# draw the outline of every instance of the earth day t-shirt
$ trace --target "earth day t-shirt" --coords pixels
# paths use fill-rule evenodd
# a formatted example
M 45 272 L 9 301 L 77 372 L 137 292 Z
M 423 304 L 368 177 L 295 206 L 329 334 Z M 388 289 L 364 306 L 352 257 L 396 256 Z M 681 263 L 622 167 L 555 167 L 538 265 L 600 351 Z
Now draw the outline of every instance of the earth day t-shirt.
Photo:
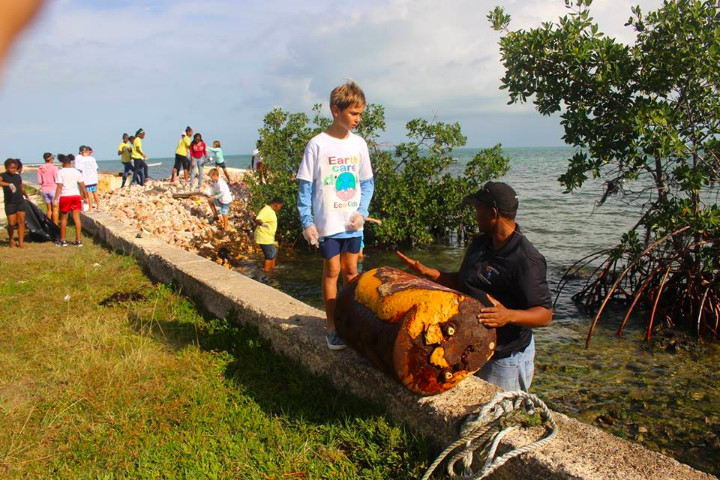
M 297 176 L 299 180 L 311 182 L 313 186 L 312 208 L 315 222 L 320 238 L 345 232 L 351 214 L 357 210 L 360 204 L 361 195 L 360 182 L 371 179 L 373 175 L 367 144 L 363 138 L 350 132 L 346 139 L 337 139 L 323 132 L 316 136 L 308 142 Z

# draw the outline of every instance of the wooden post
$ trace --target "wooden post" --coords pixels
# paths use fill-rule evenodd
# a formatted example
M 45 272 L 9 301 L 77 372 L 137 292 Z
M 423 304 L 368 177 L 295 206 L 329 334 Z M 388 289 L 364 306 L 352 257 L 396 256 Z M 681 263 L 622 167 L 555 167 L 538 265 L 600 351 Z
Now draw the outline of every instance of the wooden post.
M 488 329 L 475 318 L 484 304 L 461 293 L 391 267 L 381 267 L 365 273 L 345 287 L 337 302 L 335 320 L 337 332 L 346 344 L 374 363 L 378 368 L 397 379 L 410 390 L 421 395 L 433 395 L 446 391 L 482 367 L 493 354 L 496 343 L 495 329 Z

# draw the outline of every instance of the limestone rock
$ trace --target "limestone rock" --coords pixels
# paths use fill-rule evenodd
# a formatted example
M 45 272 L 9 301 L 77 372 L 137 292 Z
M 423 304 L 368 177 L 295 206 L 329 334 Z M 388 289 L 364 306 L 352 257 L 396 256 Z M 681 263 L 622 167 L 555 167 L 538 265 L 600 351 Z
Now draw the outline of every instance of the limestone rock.
M 100 209 L 127 224 L 138 229 L 143 234 L 152 234 L 166 242 L 215 261 L 229 268 L 244 260 L 258 248 L 252 241 L 255 213 L 248 205 L 249 191 L 242 178 L 242 174 L 231 173 L 229 186 L 234 198 L 230 207 L 228 232 L 221 230 L 215 222 L 208 198 L 201 195 L 189 195 L 191 192 L 182 186 L 165 181 L 148 180 L 143 187 L 137 185 L 101 194 Z M 184 198 L 173 198 L 177 194 Z

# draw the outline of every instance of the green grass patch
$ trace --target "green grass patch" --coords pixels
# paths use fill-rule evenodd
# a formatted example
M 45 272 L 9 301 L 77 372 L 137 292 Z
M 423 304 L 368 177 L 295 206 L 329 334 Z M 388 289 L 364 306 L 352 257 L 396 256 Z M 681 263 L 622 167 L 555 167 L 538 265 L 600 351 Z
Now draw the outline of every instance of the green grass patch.
M 3 300 L 0 335 L 0 478 L 109 478 L 419 478 L 431 459 L 423 441 L 390 421 L 380 407 L 334 389 L 328 381 L 271 352 L 268 343 L 253 329 L 203 314 L 193 303 L 170 287 L 150 282 L 132 258 L 111 253 L 86 238 L 84 248 L 60 248 L 50 244 L 31 244 L 24 252 L 0 247 L 0 296 Z

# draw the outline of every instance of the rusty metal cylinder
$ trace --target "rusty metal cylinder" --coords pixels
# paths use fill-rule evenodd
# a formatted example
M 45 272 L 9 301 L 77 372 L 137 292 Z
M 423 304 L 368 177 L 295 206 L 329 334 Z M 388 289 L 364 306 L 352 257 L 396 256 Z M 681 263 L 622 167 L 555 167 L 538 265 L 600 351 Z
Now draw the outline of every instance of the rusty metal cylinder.
M 397 379 L 410 390 L 421 395 L 434 395 L 452 388 L 467 376 L 479 370 L 492 356 L 496 343 L 496 331 L 480 324 L 477 318 L 483 303 L 454 290 L 390 267 L 381 267 L 362 274 L 344 288 L 336 304 L 335 321 L 337 332 L 346 344 L 374 363 L 379 369 Z

